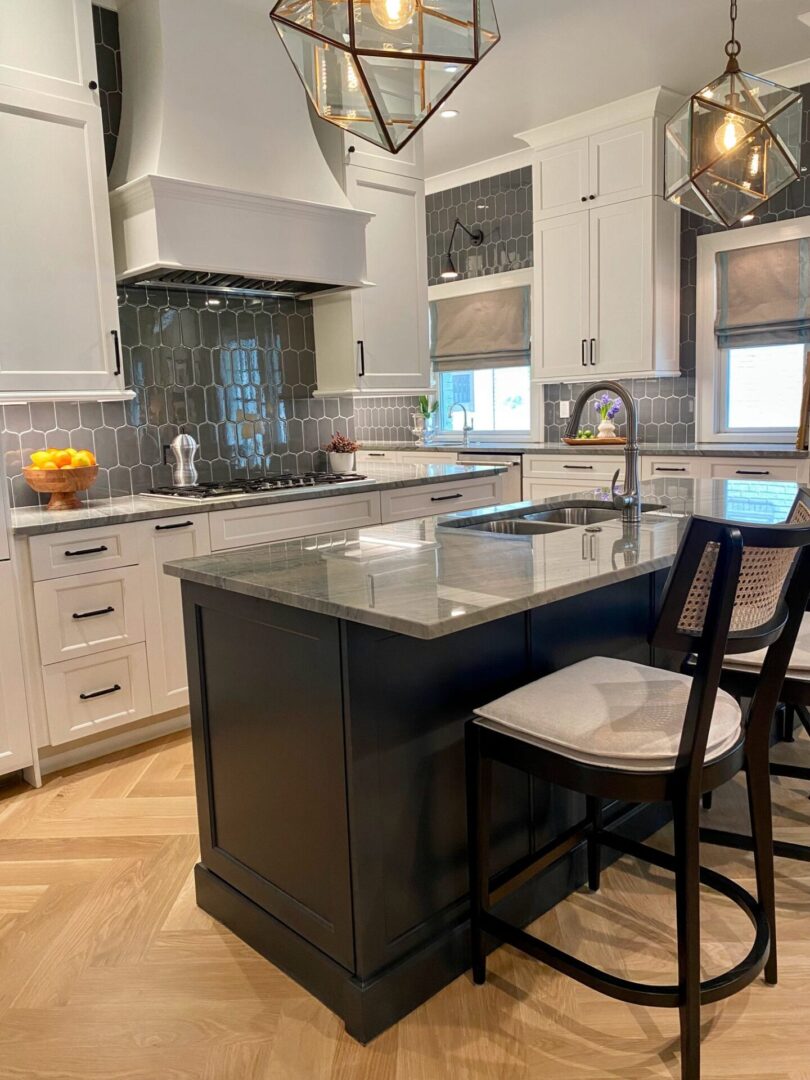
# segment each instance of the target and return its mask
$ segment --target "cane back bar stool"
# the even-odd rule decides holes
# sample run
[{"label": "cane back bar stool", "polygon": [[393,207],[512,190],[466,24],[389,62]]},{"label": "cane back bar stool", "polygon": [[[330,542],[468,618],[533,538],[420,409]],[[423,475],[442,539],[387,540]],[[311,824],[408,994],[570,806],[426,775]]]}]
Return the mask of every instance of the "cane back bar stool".
[{"label": "cane back bar stool", "polygon": [[[485,937],[507,943],[589,987],[629,1003],[680,1009],[682,1078],[696,1080],[700,1077],[700,1006],[727,998],[750,984],[764,968],[767,982],[776,982],[770,788],[745,753],[745,742],[770,724],[810,590],[810,527],[785,525],[768,527],[694,518],[688,524],[666,584],[651,645],[696,657],[693,676],[599,656],[570,666],[523,687],[477,710],[465,731],[471,900],[471,949],[474,982],[482,984],[486,977]],[[647,985],[609,974],[536,938],[495,914],[491,906],[583,842],[587,844],[589,886],[599,889],[602,844],[675,872],[678,982],[673,985]],[[492,765],[495,760],[586,796],[586,819],[491,883],[488,864]],[[699,810],[702,793],[716,789],[746,767],[759,900],[729,879],[699,865]],[[731,970],[700,982],[699,884],[717,890],[744,910],[756,930],[748,956]],[[670,802],[673,811],[675,851],[672,856],[618,834],[614,827],[629,815],[625,805]],[[718,687],[725,653],[768,648],[746,724],[737,701]],[[604,815],[603,800],[615,800],[625,806]]]},{"label": "cane back bar stool", "polygon": [[[779,697],[784,722],[780,732],[782,741],[793,741],[794,719],[797,715],[804,730],[810,735],[810,612],[805,612],[789,662],[787,672]],[[760,679],[765,655],[762,649],[751,653],[727,656],[721,680],[721,686],[739,700],[753,697]],[[769,769],[770,775],[802,780],[810,782],[810,767],[796,764],[770,761],[770,740],[764,738],[759,740],[752,739],[746,749],[747,756],[757,756],[758,771]],[[703,841],[744,850],[752,850],[752,837],[723,830],[705,828],[700,831]],[[774,840],[774,854],[791,859],[810,862],[810,846]],[[810,494],[800,490],[788,519],[791,524],[810,524]],[[707,809],[711,808],[710,796],[703,802]]]}]

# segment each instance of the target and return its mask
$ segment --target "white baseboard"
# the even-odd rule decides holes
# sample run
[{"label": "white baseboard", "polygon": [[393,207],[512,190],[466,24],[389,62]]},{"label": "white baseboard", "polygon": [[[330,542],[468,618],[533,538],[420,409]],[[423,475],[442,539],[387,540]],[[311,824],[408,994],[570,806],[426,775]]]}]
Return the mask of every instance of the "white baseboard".
[{"label": "white baseboard", "polygon": [[118,732],[103,739],[95,739],[92,743],[71,747],[49,756],[40,758],[40,769],[43,776],[157,739],[161,737],[190,727],[190,717],[188,712],[181,712],[149,725]]}]

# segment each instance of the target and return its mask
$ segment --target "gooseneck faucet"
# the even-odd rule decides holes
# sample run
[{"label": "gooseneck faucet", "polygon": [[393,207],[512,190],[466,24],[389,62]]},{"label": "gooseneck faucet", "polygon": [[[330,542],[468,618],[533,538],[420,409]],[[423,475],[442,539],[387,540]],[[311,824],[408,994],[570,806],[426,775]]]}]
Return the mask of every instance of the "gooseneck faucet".
[{"label": "gooseneck faucet", "polygon": [[465,405],[460,402],[455,402],[450,407],[448,411],[448,417],[452,416],[453,412],[458,408],[462,410],[464,415],[462,432],[463,434],[463,445],[467,447],[469,434],[473,429],[473,425],[469,423],[468,413]]},{"label": "gooseneck faucet", "polygon": [[579,428],[582,411],[587,401],[596,393],[606,392],[620,398],[625,407],[627,415],[627,438],[624,451],[625,455],[625,473],[623,491],[618,491],[617,485],[620,469],[615,472],[611,484],[611,491],[614,508],[622,510],[624,522],[637,524],[641,519],[641,500],[639,474],[638,420],[636,405],[632,397],[619,383],[609,381],[588,385],[579,395],[574,404],[565,434],[569,438],[575,437]]}]

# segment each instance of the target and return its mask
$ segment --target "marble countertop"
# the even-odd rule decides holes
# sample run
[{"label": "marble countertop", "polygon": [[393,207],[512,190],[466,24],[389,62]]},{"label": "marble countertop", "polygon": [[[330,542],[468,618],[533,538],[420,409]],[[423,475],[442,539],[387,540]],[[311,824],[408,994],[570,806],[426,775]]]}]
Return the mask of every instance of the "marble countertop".
[{"label": "marble countertop", "polygon": [[[620,520],[601,523],[597,532],[576,527],[540,535],[518,536],[478,532],[457,525],[461,521],[511,516],[508,508],[488,509],[288,541],[167,564],[165,572],[186,580],[424,639],[442,636],[669,566],[688,518],[694,513],[742,521],[769,523],[785,521],[798,489],[796,484],[722,480],[656,479],[643,484],[644,500],[662,506],[660,511],[644,514],[641,525],[627,529]],[[552,506],[578,498],[569,495],[515,506]],[[604,507],[593,488],[581,497]]]},{"label": "marble countertop", "polygon": [[304,488],[266,494],[236,496],[229,498],[203,501],[194,499],[143,495],[115,497],[101,500],[88,499],[81,509],[69,511],[50,511],[43,507],[28,507],[13,509],[10,514],[12,533],[16,536],[27,536],[158,518],[215,512],[223,510],[340,496],[359,491],[392,489],[495,475],[504,470],[498,466],[420,465],[373,464],[373,476],[366,480],[316,489]]},{"label": "marble countertop", "polygon": [[[491,453],[495,452],[529,454],[590,453],[596,452],[611,455],[623,455],[624,446],[599,446],[597,442],[581,447],[570,447],[560,442],[534,442],[523,440],[511,442],[482,441],[473,441],[466,447],[460,442],[436,442],[428,446],[421,447],[411,443],[383,443],[363,442],[362,450],[412,451],[418,453],[456,452],[473,453]],[[788,444],[714,443],[693,443],[664,445],[640,443],[640,451],[645,455],[698,457],[735,457],[803,459],[808,457],[810,451],[800,451]]]}]

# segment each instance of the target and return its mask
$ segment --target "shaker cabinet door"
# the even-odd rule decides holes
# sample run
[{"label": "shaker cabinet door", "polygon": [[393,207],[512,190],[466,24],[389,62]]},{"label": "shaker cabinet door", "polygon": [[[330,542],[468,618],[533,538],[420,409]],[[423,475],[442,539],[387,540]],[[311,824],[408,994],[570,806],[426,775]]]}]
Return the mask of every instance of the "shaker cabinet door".
[{"label": "shaker cabinet door", "polygon": [[535,221],[583,209],[581,204],[589,202],[589,153],[588,138],[583,138],[540,150],[535,158],[534,173],[534,191]]},{"label": "shaker cabinet door", "polygon": [[100,111],[97,106],[0,85],[0,144],[4,149],[4,163],[0,178],[0,229],[4,250],[15,254],[0,261],[0,394],[53,397],[88,394],[119,394],[123,389],[118,332],[117,302]]},{"label": "shaker cabinet door", "polygon": [[89,84],[97,80],[91,0],[0,0],[0,84],[90,103],[97,100],[98,94]]},{"label": "shaker cabinet door", "polygon": [[581,212],[539,221],[535,228],[535,283],[534,287],[535,327],[535,378],[560,377],[582,377],[590,367],[589,289],[589,212]]},{"label": "shaker cabinet door", "polygon": [[21,649],[17,619],[13,569],[10,561],[1,561],[0,566],[0,604],[4,613],[0,624],[0,775],[30,766],[33,759],[23,672]]}]

